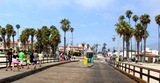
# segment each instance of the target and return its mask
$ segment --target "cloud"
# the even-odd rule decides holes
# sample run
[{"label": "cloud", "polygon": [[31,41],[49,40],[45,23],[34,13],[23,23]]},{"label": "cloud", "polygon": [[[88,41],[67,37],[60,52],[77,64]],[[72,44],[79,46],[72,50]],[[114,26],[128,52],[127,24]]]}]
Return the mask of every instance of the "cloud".
[{"label": "cloud", "polygon": [[85,10],[96,10],[105,9],[107,6],[108,5],[112,2],[114,1],[112,0],[76,0],[75,3],[79,5],[81,9],[82,8]]}]

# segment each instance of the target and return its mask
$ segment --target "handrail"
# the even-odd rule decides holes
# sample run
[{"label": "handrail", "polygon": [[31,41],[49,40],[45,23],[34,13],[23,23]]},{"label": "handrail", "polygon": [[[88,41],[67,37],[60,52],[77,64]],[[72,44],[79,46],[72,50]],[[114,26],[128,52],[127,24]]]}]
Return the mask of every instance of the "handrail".
[{"label": "handrail", "polygon": [[[155,69],[144,67],[137,65],[129,63],[117,62],[119,63],[115,63],[113,64],[114,66],[115,67],[121,70],[125,71],[125,72],[130,74],[130,70],[131,71],[133,72],[133,76],[135,76],[135,73],[138,73],[140,78],[143,80],[146,80],[142,78],[144,77],[142,76],[146,76],[147,78],[147,80],[145,81],[150,82],[150,79],[152,79],[156,80],[160,83],[160,70],[156,69]],[[159,78],[157,75],[157,77],[153,75],[151,75],[151,72],[155,72],[159,74]],[[148,73],[144,73],[143,69],[144,70],[148,71],[146,72]],[[139,68],[139,70],[136,70],[136,68]]]}]

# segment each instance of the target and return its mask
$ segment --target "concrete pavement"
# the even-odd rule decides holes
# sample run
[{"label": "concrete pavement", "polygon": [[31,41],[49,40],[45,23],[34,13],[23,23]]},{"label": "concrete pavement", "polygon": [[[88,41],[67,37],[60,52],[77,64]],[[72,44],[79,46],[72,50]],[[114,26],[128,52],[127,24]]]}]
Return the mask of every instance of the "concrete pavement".
[{"label": "concrete pavement", "polygon": [[19,70],[21,71],[17,71],[15,67],[15,71],[11,71],[9,68],[8,71],[5,71],[5,68],[1,68],[0,71],[0,83],[10,83],[12,81],[20,79],[30,75],[34,74],[38,72],[46,69],[50,67],[62,64],[71,62],[75,62],[79,60],[74,60],[76,61],[66,61],[54,62],[42,64],[42,67],[40,67],[37,65],[36,69],[32,70],[27,69],[27,67],[25,67],[22,69]]},{"label": "concrete pavement", "polygon": [[46,83],[137,83],[137,82],[131,79],[117,71],[105,63],[97,62],[94,63],[94,66],[90,67],[90,68],[84,65],[83,66],[83,61],[79,61],[79,62],[70,63],[68,64],[64,64],[53,67],[51,67],[45,70],[40,72],[33,75],[28,76],[19,80],[12,82],[13,83]]}]

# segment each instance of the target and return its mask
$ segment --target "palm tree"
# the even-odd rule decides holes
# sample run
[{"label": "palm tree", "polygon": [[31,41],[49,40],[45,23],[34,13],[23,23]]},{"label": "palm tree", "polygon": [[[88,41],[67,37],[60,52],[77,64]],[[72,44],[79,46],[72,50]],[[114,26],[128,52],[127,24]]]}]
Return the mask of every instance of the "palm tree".
[{"label": "palm tree", "polygon": [[7,24],[6,27],[7,39],[7,44],[8,50],[10,47],[10,38],[14,29],[13,30],[13,26],[9,24]]},{"label": "palm tree", "polygon": [[121,17],[120,15],[118,20],[120,21],[125,19],[125,18],[122,14]]},{"label": "palm tree", "polygon": [[84,51],[85,43],[82,43],[83,51],[82,50],[83,53],[83,57],[84,55]]},{"label": "palm tree", "polygon": [[130,25],[130,20],[132,13],[132,11],[131,10],[127,10],[125,14],[127,15],[125,16],[129,19],[129,23]]},{"label": "palm tree", "polygon": [[29,30],[31,37],[31,50],[33,53],[33,47],[34,37],[36,33],[36,30],[34,28],[30,28]]},{"label": "palm tree", "polygon": [[19,31],[20,25],[18,23],[16,26],[18,34],[18,40],[19,38]]},{"label": "palm tree", "polygon": [[69,30],[70,26],[70,21],[68,19],[64,18],[65,19],[62,19],[60,23],[61,23],[61,29],[63,30],[64,34],[64,55],[66,52],[66,32]]},{"label": "palm tree", "polygon": [[129,58],[129,43],[130,45],[129,40],[132,38],[134,30],[130,25],[126,24],[125,27],[125,33],[124,31],[126,39],[126,44],[127,54],[127,58]]},{"label": "palm tree", "polygon": [[[125,36],[126,45],[127,53],[126,54],[128,59],[129,57],[129,41],[133,34],[133,30],[134,31],[132,27],[126,22],[124,21],[120,21],[119,24],[116,24],[117,28],[116,27],[116,31],[120,36],[121,38],[122,35]],[[124,56],[123,55],[123,57],[124,57]]]},{"label": "palm tree", "polygon": [[[150,22],[150,16],[147,14],[143,14],[145,15],[141,15],[140,18],[140,22],[142,23],[143,29],[144,34],[145,34],[147,28],[147,26]],[[147,36],[144,35],[143,40],[144,38],[144,56],[143,63],[145,59],[146,49],[146,38],[145,37]]]},{"label": "palm tree", "polygon": [[90,45],[88,43],[87,46],[87,51],[89,49]]},{"label": "palm tree", "polygon": [[[132,11],[131,10],[127,10],[126,12],[126,16],[129,20],[129,26],[130,24],[130,20],[132,13]],[[132,58],[132,37],[130,41],[131,45],[130,44],[131,47],[131,60]]]},{"label": "palm tree", "polygon": [[123,60],[124,58],[124,53],[125,41],[125,36],[123,32],[124,32],[124,29],[122,25],[120,24],[124,21],[123,20],[119,20],[119,24],[118,22],[115,26],[116,26],[115,32],[116,31],[120,38],[121,37],[123,36]]},{"label": "palm tree", "polygon": [[96,52],[97,54],[98,52],[98,48],[99,44],[97,44],[99,43],[95,44]]},{"label": "palm tree", "polygon": [[139,45],[143,37],[143,28],[141,24],[139,22],[136,26],[136,28],[134,32],[134,36],[137,42],[137,50],[138,60],[139,62]]},{"label": "palm tree", "polygon": [[137,15],[134,15],[132,18],[135,23],[135,27],[138,20],[139,19]]},{"label": "palm tree", "polygon": [[39,52],[42,52],[43,47],[42,42],[42,30],[41,29],[37,29],[36,34],[37,42],[39,43],[37,43],[39,47],[39,50],[38,48]]},{"label": "palm tree", "polygon": [[[147,31],[143,32],[143,37],[145,48],[146,46],[146,41],[149,35],[149,32],[146,30]],[[140,60],[142,61],[146,60],[144,59]],[[145,57],[145,56],[144,55],[144,57]]]},{"label": "palm tree", "polygon": [[[5,28],[1,28],[1,32],[0,32],[3,40],[4,50],[3,51],[5,54],[6,56],[6,42],[5,38],[6,34],[6,29]],[[6,63],[6,68],[8,64]],[[7,58],[6,61],[7,62]]]},{"label": "palm tree", "polygon": [[25,31],[25,35],[27,47],[27,48],[29,52],[29,40],[30,32],[30,28],[27,28],[23,31]]},{"label": "palm tree", "polygon": [[23,30],[20,36],[20,40],[22,44],[22,48],[19,49],[25,50],[26,48],[26,35],[24,30]]},{"label": "palm tree", "polygon": [[18,34],[18,40],[17,38],[18,42],[18,51],[19,49],[19,39],[20,41],[19,36],[19,31],[20,25],[18,23],[16,26]]},{"label": "palm tree", "polygon": [[4,53],[6,50],[6,42],[5,38],[6,34],[6,29],[5,28],[1,28],[1,33],[3,41],[4,49]]},{"label": "palm tree", "polygon": [[72,34],[72,54],[73,52],[73,34],[74,28],[71,27],[70,30]]},{"label": "palm tree", "polygon": [[[134,15],[132,18],[135,23],[135,28],[137,23],[137,22],[139,18],[138,17],[137,15]],[[137,52],[136,47],[136,41],[135,44],[135,49]],[[135,40],[136,40],[136,39],[135,38]],[[135,53],[136,53],[136,52],[135,51]]]},{"label": "palm tree", "polygon": [[55,58],[56,58],[56,54],[55,56],[56,50],[57,49],[59,42],[60,44],[60,34],[57,28],[53,25],[50,27],[51,33],[50,41],[50,45],[52,48],[52,53],[53,53]]},{"label": "palm tree", "polygon": [[49,44],[49,43],[50,29],[46,26],[42,26],[42,30],[41,28],[42,32],[42,44],[44,48],[43,52],[49,53],[48,52],[47,48]]},{"label": "palm tree", "polygon": [[158,55],[160,55],[160,14],[156,16],[155,19],[155,20],[158,25]]},{"label": "palm tree", "polygon": [[105,54],[106,46],[108,44],[104,43],[103,44],[102,50],[103,56]]},{"label": "palm tree", "polygon": [[16,31],[13,31],[11,35],[12,35],[13,40],[13,44],[12,48],[14,48],[14,38],[16,34]]},{"label": "palm tree", "polygon": [[[125,36],[123,35],[123,57],[124,59],[124,54],[125,42]],[[118,17],[120,18],[119,19],[118,18],[119,22],[124,20],[126,18],[122,15]],[[122,33],[120,37],[119,35],[120,38],[122,35]],[[116,26],[118,25],[117,23]]]}]

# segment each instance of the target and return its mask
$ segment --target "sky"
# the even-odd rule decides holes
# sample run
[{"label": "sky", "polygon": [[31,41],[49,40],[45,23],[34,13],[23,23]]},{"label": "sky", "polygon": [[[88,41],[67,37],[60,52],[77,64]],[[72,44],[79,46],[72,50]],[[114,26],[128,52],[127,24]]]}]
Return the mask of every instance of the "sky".
[{"label": "sky", "polygon": [[[20,24],[21,28],[20,26],[19,32],[23,31],[26,28],[33,28],[37,29],[43,27],[41,26],[46,26],[50,27],[52,25],[56,26],[59,31],[60,31],[61,37],[61,41],[60,46],[63,46],[63,42],[64,34],[61,28],[59,27],[61,26],[60,21],[65,18],[69,20],[71,23],[71,27],[75,28],[74,29],[73,36],[73,44],[76,45],[83,43],[89,44],[91,46],[95,44],[99,44],[99,48],[100,50],[104,42],[105,43],[107,44],[107,49],[112,49],[113,47],[117,48],[118,47],[118,40],[120,41],[120,45],[119,46],[122,47],[122,38],[118,38],[118,36],[114,29],[116,28],[115,24],[118,23],[118,18],[120,15],[124,15],[124,17],[127,10],[131,10],[133,12],[132,16],[136,15],[140,16],[144,14],[149,14],[150,16],[151,21],[147,29],[149,32],[149,36],[147,40],[147,47],[151,48],[152,49],[157,49],[158,43],[158,26],[155,21],[155,16],[159,14],[160,14],[160,0],[0,0],[0,26],[5,27],[7,23],[13,25],[15,30],[17,30],[15,26],[16,24]],[[70,44],[72,35],[71,36],[71,32],[67,32],[67,43]],[[134,38],[132,39],[133,48],[133,50],[135,46],[135,42]],[[114,42],[113,42],[112,38],[114,34],[116,38]],[[133,20],[131,20],[131,24],[134,29],[134,24]],[[125,20],[128,21],[127,17]],[[17,35],[16,38],[18,37]]]}]

